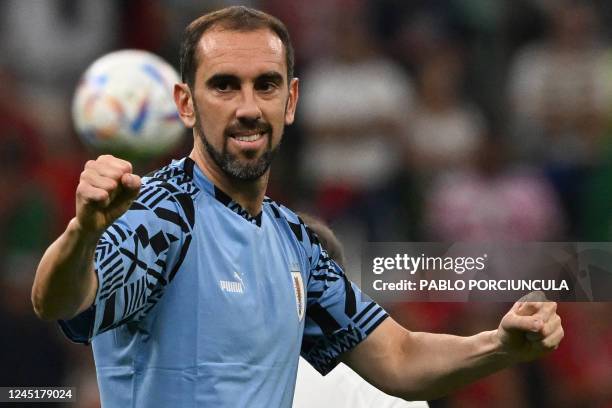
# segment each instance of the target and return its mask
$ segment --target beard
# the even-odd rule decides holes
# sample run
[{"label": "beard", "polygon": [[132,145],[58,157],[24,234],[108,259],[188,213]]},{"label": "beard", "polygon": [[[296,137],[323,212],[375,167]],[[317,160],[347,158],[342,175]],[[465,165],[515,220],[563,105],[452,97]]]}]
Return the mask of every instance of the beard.
[{"label": "beard", "polygon": [[[248,122],[241,122],[230,125],[224,132],[224,137],[223,146],[221,150],[216,149],[208,140],[203,130],[199,116],[196,114],[195,126],[197,133],[206,151],[213,161],[225,174],[231,178],[242,181],[253,181],[258,179],[264,175],[269,169],[280,144],[272,148],[272,128],[270,124],[260,120]],[[247,161],[242,160],[236,155],[228,151],[228,141],[232,134],[256,130],[266,134],[268,141],[264,151],[261,156],[253,160]]]}]

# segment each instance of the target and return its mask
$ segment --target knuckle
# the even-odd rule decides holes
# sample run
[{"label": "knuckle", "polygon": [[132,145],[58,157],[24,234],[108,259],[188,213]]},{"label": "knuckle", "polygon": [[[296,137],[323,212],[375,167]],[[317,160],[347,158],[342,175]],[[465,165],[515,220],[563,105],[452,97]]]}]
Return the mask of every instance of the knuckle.
[{"label": "knuckle", "polygon": [[84,169],[81,173],[81,176],[87,177],[97,173],[96,169],[92,166],[88,166],[90,167]]},{"label": "knuckle", "polygon": [[103,202],[108,199],[109,195],[105,190],[100,190],[95,192],[92,197],[92,202]]},{"label": "knuckle", "polygon": [[83,183],[79,187],[79,191],[77,194],[80,199],[86,204],[97,203],[95,202],[103,201],[109,195],[106,191],[99,189]]},{"label": "knuckle", "polygon": [[77,194],[81,196],[80,197],[84,198],[88,197],[91,193],[92,188],[91,184],[85,181],[82,181],[77,188]]},{"label": "knuckle", "polygon": [[132,165],[130,162],[123,160],[121,160],[122,168],[125,172],[131,172],[132,170]]},{"label": "knuckle", "polygon": [[113,179],[111,180],[117,179],[121,177],[121,171],[117,169],[117,167],[111,164],[107,163],[101,171],[100,174],[106,178],[109,179]]},{"label": "knuckle", "polygon": [[119,176],[127,172],[131,172],[132,168],[132,164],[124,160],[110,156],[113,159],[109,159],[106,164],[108,167],[108,171],[114,170]]}]

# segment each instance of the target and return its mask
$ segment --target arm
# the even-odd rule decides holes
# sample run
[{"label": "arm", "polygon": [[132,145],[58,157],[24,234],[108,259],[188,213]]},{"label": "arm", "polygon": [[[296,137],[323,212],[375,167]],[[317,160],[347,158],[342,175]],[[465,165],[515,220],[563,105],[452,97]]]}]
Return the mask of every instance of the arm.
[{"label": "arm", "polygon": [[86,309],[93,303],[98,285],[93,265],[93,258],[97,242],[103,232],[111,223],[125,212],[138,194],[141,182],[138,176],[131,174],[132,168],[130,163],[112,156],[104,155],[93,161],[87,162],[76,191],[76,217],[71,220],[63,234],[47,249],[39,264],[32,289],[32,302],[36,313],[41,319],[51,320],[72,317]]},{"label": "arm", "polygon": [[518,362],[533,360],[556,348],[563,337],[563,329],[554,302],[539,302],[523,303],[517,302],[502,320],[497,330],[483,332],[470,337],[462,337],[443,334],[410,332],[389,318],[384,322],[365,340],[354,349],[344,354],[342,360],[368,381],[387,393],[409,400],[435,399],[476,380]]}]

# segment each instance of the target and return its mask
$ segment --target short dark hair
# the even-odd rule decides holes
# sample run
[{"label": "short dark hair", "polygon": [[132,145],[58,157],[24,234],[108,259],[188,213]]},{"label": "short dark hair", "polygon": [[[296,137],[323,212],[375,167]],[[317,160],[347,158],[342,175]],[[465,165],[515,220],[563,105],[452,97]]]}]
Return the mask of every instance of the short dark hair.
[{"label": "short dark hair", "polygon": [[180,54],[180,69],[182,81],[193,87],[195,83],[195,75],[198,63],[197,47],[201,38],[206,31],[217,27],[229,30],[248,32],[260,29],[268,29],[277,35],[283,44],[285,49],[288,82],[293,78],[294,62],[294,51],[287,28],[279,19],[261,11],[243,6],[231,6],[201,16],[189,24],[184,31]]}]

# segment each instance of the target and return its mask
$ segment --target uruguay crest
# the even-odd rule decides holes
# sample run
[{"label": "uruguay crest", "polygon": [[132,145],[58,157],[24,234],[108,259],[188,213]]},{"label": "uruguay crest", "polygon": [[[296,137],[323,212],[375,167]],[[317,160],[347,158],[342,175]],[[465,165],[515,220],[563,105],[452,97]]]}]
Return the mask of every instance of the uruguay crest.
[{"label": "uruguay crest", "polygon": [[297,313],[299,321],[303,319],[305,312],[305,291],[302,277],[301,272],[298,265],[293,264],[291,268],[292,281],[293,283],[295,297],[296,299]]}]

